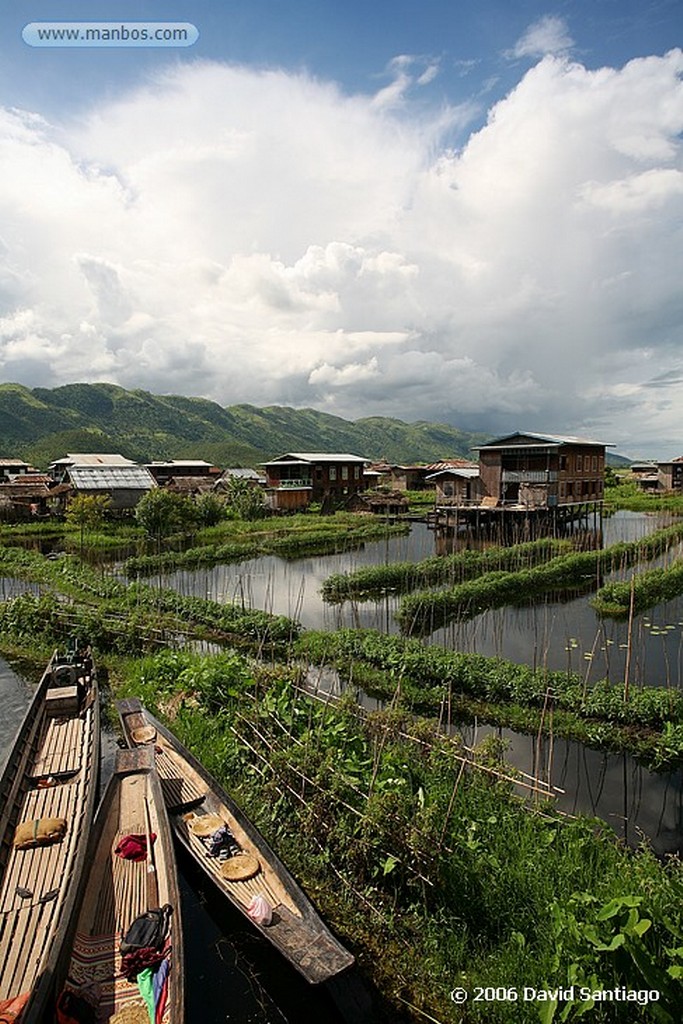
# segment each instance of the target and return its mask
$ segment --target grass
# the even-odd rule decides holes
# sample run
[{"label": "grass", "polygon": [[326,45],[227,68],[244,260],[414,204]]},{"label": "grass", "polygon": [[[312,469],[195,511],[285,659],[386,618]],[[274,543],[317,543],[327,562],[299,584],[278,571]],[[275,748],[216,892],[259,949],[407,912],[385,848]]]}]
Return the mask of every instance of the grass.
[{"label": "grass", "polygon": [[597,614],[604,618],[609,617],[619,619],[627,618],[631,611],[636,614],[679,596],[683,591],[683,562],[679,561],[669,566],[643,571],[632,576],[631,580],[606,584],[597,593],[591,603]]}]

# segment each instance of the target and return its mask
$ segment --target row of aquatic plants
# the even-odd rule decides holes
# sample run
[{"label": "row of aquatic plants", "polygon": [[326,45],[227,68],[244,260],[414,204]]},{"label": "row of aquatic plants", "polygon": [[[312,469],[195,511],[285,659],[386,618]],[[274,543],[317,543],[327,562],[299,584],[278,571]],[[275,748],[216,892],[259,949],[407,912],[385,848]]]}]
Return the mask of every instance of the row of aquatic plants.
[{"label": "row of aquatic plants", "polygon": [[419,588],[464,582],[491,571],[516,570],[533,566],[570,551],[573,546],[571,541],[547,538],[507,547],[494,547],[481,551],[467,550],[444,556],[433,556],[418,562],[394,562],[389,564],[363,567],[351,572],[333,574],[325,580],[322,590],[323,599],[329,603],[340,603],[347,600],[365,601],[379,598],[387,593],[402,594]]},{"label": "row of aquatic plants", "polygon": [[396,617],[405,633],[430,633],[452,621],[470,618],[489,608],[525,602],[544,593],[597,587],[603,574],[657,557],[683,538],[683,522],[666,528],[633,542],[622,542],[601,550],[581,552],[554,558],[545,564],[514,572],[492,572],[447,589],[418,591],[403,597]]},{"label": "row of aquatic plants", "polygon": [[631,612],[638,613],[679,596],[683,591],[683,561],[679,561],[670,566],[648,570],[633,575],[630,581],[613,582],[605,585],[600,589],[591,602],[592,606],[601,617],[621,619],[626,618]]},{"label": "row of aquatic plants", "polygon": [[[256,609],[247,609],[235,604],[181,595],[174,591],[139,583],[127,585],[111,575],[98,572],[76,557],[68,556],[51,560],[33,552],[16,549],[0,549],[0,570],[6,574],[39,583],[69,598],[74,608],[86,604],[90,610],[98,609],[110,622],[122,616],[144,615],[147,633],[157,621],[160,629],[172,628],[177,632],[185,631],[231,639],[258,647],[286,643],[298,634],[300,627],[293,620]],[[55,597],[50,597],[46,601],[55,603]]]},{"label": "row of aquatic plants", "polygon": [[421,713],[440,714],[448,703],[453,717],[477,715],[492,723],[529,731],[548,726],[551,714],[554,733],[606,748],[626,750],[660,769],[678,762],[683,754],[683,691],[661,687],[627,688],[603,680],[590,685],[576,673],[536,669],[500,658],[449,651],[436,646],[425,646],[419,640],[383,634],[377,631],[348,629],[331,632],[304,632],[294,646],[299,657],[313,664],[335,666],[348,679],[376,696],[400,701],[402,706]]},{"label": "row of aquatic plants", "polygon": [[[208,659],[185,652],[167,652],[118,669],[120,695],[137,694],[159,714],[169,716],[172,729],[235,796],[306,889],[381,993],[390,1020],[509,1024],[578,1020],[585,1015],[596,1024],[623,1024],[635,1020],[672,1024],[679,1019],[683,965],[683,875],[678,859],[661,865],[646,848],[628,852],[604,825],[594,820],[560,818],[547,807],[542,815],[527,809],[489,769],[503,768],[496,746],[480,750],[476,760],[489,770],[485,775],[474,766],[463,771],[453,743],[436,736],[433,727],[404,714],[380,712],[361,719],[351,706],[336,708],[301,698],[286,669],[266,670],[228,652]],[[642,994],[638,1004],[579,997],[579,988],[659,993],[655,1004]],[[535,1005],[523,999],[524,989],[564,989],[573,984],[578,996]],[[469,1002],[457,1006],[450,995],[456,987],[468,990]],[[475,1001],[476,991],[492,993]]]},{"label": "row of aquatic plants", "polygon": [[606,485],[604,496],[604,508],[607,513],[622,509],[648,513],[665,511],[683,515],[683,494],[666,493],[644,491],[634,480],[617,477],[615,483]]},{"label": "row of aquatic plants", "polygon": [[190,569],[242,561],[262,555],[276,555],[283,558],[299,558],[307,556],[332,554],[357,548],[366,542],[398,534],[405,534],[409,529],[408,524],[389,524],[380,521],[372,522],[358,518],[353,524],[341,523],[336,525],[334,529],[312,529],[273,533],[254,534],[241,540],[236,540],[225,543],[203,544],[181,551],[166,551],[157,555],[140,556],[127,559],[124,565],[124,572],[128,578],[145,576],[181,569]]}]

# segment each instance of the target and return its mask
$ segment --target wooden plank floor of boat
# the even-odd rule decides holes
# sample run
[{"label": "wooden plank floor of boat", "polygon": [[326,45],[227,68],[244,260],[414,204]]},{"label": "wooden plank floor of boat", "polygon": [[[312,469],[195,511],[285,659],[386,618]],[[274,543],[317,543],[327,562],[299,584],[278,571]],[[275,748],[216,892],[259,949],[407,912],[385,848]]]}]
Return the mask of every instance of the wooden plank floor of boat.
[{"label": "wooden plank floor of boat", "polygon": [[[67,833],[62,842],[26,850],[10,849],[0,891],[0,999],[8,998],[31,988],[52,940],[55,923],[58,919],[73,860],[80,837],[80,819],[73,816],[84,800],[85,773],[78,770],[83,760],[86,733],[84,719],[51,718],[46,720],[32,771],[33,783],[50,776],[57,776],[57,783],[46,788],[31,788],[25,794],[18,821],[28,821],[49,817],[64,817],[67,821]],[[20,890],[32,895],[22,896]]]}]

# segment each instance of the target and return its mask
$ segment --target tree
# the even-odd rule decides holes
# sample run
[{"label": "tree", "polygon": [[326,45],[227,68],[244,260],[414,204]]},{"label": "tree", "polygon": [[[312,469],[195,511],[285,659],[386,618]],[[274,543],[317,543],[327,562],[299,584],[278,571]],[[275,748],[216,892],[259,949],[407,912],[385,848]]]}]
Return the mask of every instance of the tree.
[{"label": "tree", "polygon": [[206,493],[201,495],[196,499],[195,506],[195,510],[198,524],[202,526],[213,526],[217,524],[226,517],[226,507],[225,500],[216,494],[212,493]]},{"label": "tree", "polygon": [[264,517],[267,511],[265,504],[262,489],[245,479],[237,477],[230,477],[227,484],[226,493],[227,503],[239,518],[246,520],[252,520]]},{"label": "tree", "polygon": [[148,537],[156,539],[159,548],[161,539],[172,534],[189,532],[196,524],[196,515],[193,503],[188,498],[161,488],[153,488],[138,503],[135,510],[135,518]]},{"label": "tree", "polygon": [[80,494],[70,498],[66,512],[66,520],[69,525],[80,527],[80,553],[82,557],[84,544],[84,534],[86,529],[93,530],[101,525],[111,504],[111,499],[106,495],[94,495]]}]

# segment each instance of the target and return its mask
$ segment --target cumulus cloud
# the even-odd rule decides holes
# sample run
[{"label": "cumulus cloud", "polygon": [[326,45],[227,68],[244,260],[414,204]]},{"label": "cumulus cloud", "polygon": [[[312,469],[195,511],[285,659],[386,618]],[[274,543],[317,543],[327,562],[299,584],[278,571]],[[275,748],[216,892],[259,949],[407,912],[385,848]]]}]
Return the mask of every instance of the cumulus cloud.
[{"label": "cumulus cloud", "polygon": [[[437,63],[405,54],[391,63],[392,83],[372,95],[346,95],[337,86],[302,75],[209,63],[177,66],[66,124],[48,124],[36,113],[0,109],[0,366],[3,377],[31,384],[104,379],[157,391],[201,394],[219,401],[313,405],[352,417],[373,413],[442,420],[483,430],[534,429],[597,434],[626,447],[634,438],[657,454],[680,431],[682,299],[679,278],[683,200],[683,53],[678,51],[592,72],[560,55],[545,55],[490,112],[484,127],[466,134],[470,108],[412,106],[411,95],[437,73]],[[564,52],[569,44],[562,24],[525,35],[528,54]]]}]

